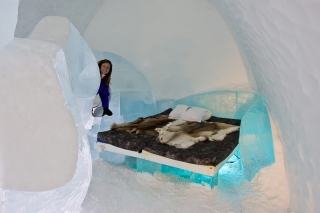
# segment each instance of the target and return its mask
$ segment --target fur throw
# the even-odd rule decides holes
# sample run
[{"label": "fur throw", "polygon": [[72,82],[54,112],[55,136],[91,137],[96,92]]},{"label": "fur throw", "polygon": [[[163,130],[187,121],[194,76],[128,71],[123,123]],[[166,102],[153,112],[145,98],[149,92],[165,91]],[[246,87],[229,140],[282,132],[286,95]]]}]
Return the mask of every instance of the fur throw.
[{"label": "fur throw", "polygon": [[169,119],[168,115],[157,115],[159,116],[144,118],[140,117],[134,121],[132,122],[125,123],[119,124],[114,124],[111,126],[111,130],[120,131],[126,131],[130,133],[137,134],[142,134],[154,136],[159,137],[159,133],[155,130],[165,126],[170,122],[174,121],[174,119]]},{"label": "fur throw", "polygon": [[226,136],[228,134],[239,130],[239,126],[217,122],[204,122],[200,123],[196,122],[190,122],[182,120],[178,120],[171,122],[162,128],[158,129],[159,133],[159,142],[180,148],[185,149],[199,142],[207,140],[212,141],[222,141]]},{"label": "fur throw", "polygon": [[111,130],[120,131],[126,131],[133,134],[142,134],[147,135],[156,136],[161,143],[166,144],[179,148],[185,149],[199,142],[207,140],[212,141],[222,141],[226,136],[228,134],[239,130],[239,126],[217,122],[203,122],[199,123],[180,120],[169,119],[168,115],[157,115],[159,116],[143,118],[141,117],[132,122],[125,123],[119,124],[114,124],[111,126]]}]

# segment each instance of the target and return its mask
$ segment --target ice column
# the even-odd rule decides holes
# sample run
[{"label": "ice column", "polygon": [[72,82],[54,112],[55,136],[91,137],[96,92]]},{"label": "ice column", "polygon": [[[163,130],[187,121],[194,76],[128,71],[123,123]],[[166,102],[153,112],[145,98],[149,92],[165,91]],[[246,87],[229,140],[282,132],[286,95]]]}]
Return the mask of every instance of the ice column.
[{"label": "ice column", "polygon": [[[33,100],[44,104],[44,108],[40,108],[36,116],[28,116],[21,120],[27,128],[29,123],[36,123],[37,127],[43,127],[57,125],[52,131],[59,130],[59,134],[50,135],[50,131],[45,137],[38,137],[31,141],[26,134],[23,140],[16,141],[31,145],[28,153],[38,155],[44,152],[46,157],[35,159],[35,164],[45,165],[45,162],[54,162],[68,162],[68,155],[61,159],[60,151],[70,150],[70,158],[75,154],[75,171],[70,169],[65,171],[74,173],[69,179],[64,178],[64,182],[60,182],[59,186],[53,187],[51,181],[45,181],[47,189],[36,190],[39,186],[37,180],[42,180],[43,176],[47,175],[45,171],[52,165],[49,165],[34,180],[34,191],[5,189],[4,212],[78,212],[90,184],[92,164],[85,125],[87,121],[89,112],[86,111],[92,103],[93,98],[98,88],[100,80],[94,56],[68,19],[60,17],[46,17],[35,28],[29,39],[17,39],[12,43],[12,47],[3,52],[4,56],[12,52],[20,53],[18,63],[15,59],[17,66],[24,67],[27,72],[34,73],[25,76],[30,76],[34,79],[40,80],[44,84],[24,87],[30,89],[31,94],[40,95],[44,93],[46,98]],[[64,138],[73,137],[73,140],[67,140],[61,150],[57,150],[57,145],[62,144],[60,140],[52,140],[53,136],[58,136]],[[26,100],[26,106],[39,105],[27,96],[23,96],[21,100]],[[14,149],[14,155],[18,156],[25,152],[20,153],[19,149]],[[58,175],[65,175],[58,172],[62,169],[50,169]],[[65,119],[71,118],[70,122],[62,122],[58,119]],[[20,84],[29,84],[33,81],[20,81]],[[74,147],[68,146],[72,141],[76,141]],[[38,141],[42,148],[33,146]],[[24,61],[28,61],[28,67],[24,66]],[[78,51],[72,51],[72,45]],[[57,79],[55,84],[50,79]],[[18,52],[19,48],[25,50]],[[45,119],[39,119],[40,115]],[[68,131],[73,129],[76,131]]]},{"label": "ice column", "polygon": [[240,156],[243,168],[244,176],[246,179],[250,181],[258,171],[262,168],[271,164],[275,162],[274,149],[271,128],[268,112],[264,101],[262,98],[258,98],[251,108],[248,110],[242,119],[241,123],[240,132]]}]

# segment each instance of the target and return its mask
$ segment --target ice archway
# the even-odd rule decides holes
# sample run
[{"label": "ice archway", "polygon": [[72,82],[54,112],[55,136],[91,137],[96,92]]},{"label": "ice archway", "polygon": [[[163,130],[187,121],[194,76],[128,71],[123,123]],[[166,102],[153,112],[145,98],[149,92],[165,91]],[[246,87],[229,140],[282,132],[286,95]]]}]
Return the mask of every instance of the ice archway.
[{"label": "ice archway", "polygon": [[[213,0],[206,4],[202,1],[195,5],[187,1],[182,2],[178,1],[165,4],[156,1],[152,6],[141,6],[142,4],[130,4],[130,10],[125,10],[124,3],[117,3],[113,1],[103,4],[100,10],[84,32],[84,36],[90,45],[96,47],[99,43],[103,49],[105,44],[110,51],[123,53],[139,67],[143,70],[147,68],[146,75],[155,89],[156,97],[170,95],[169,93],[163,94],[155,81],[167,82],[165,78],[159,78],[158,73],[166,74],[165,68],[169,69],[170,77],[186,82],[194,90],[189,92],[195,92],[201,87],[189,71],[187,67],[180,67],[176,66],[171,69],[171,63],[161,66],[174,57],[175,49],[157,51],[166,46],[166,42],[178,35],[181,43],[192,36],[192,32],[184,31],[182,17],[186,17],[183,10],[173,9],[185,6],[192,18],[188,19],[188,28],[195,29],[201,34],[201,24],[193,25],[193,21],[198,19],[193,15],[195,11],[201,11],[204,15],[210,6],[215,7],[224,19],[228,26],[237,44],[251,88],[258,92],[266,101],[270,111],[278,124],[283,144],[286,170],[291,196],[292,210],[299,212],[315,212],[320,207],[317,201],[320,197],[319,181],[320,171],[316,168],[320,162],[320,158],[317,152],[319,148],[319,126],[316,121],[320,118],[317,112],[320,106],[319,95],[320,69],[320,63],[318,59],[320,55],[320,17],[319,13],[320,3],[313,0],[305,1],[299,0],[289,1],[279,1],[271,0],[267,1],[241,0],[231,1]],[[110,15],[105,21],[104,29],[110,29],[111,33],[102,33],[96,36],[94,41],[92,31],[96,30],[103,11],[108,11]],[[144,62],[139,61],[136,56],[131,55],[130,50],[125,51],[127,46],[138,51],[149,50],[148,47],[143,47],[145,43],[149,44],[151,55],[145,54]],[[196,51],[187,43],[182,49],[178,42],[171,45],[181,51],[175,61],[180,61],[182,57]],[[206,70],[203,75],[212,79],[219,76],[224,70]],[[126,45],[116,47],[116,43],[112,44],[102,42],[103,37],[109,40],[115,40],[119,37]],[[119,9],[131,15],[138,14],[128,22],[120,19],[122,13],[118,14]],[[115,34],[120,32],[127,36],[129,31],[136,42],[130,42],[126,39]],[[161,32],[166,29],[173,32],[168,39],[162,39],[169,34]],[[158,62],[157,58],[167,59],[161,53],[170,55],[169,59]],[[160,25],[168,24],[170,19],[175,21],[166,27]],[[241,69],[234,69],[232,75],[239,73]],[[199,23],[206,23],[208,27],[212,24],[203,20]],[[183,33],[174,34],[176,28]],[[217,40],[215,39],[208,43],[208,47]],[[166,12],[159,16],[157,10]],[[117,22],[118,26],[113,25],[111,19]],[[152,37],[156,37],[158,41],[153,43]],[[131,27],[134,22],[138,29]],[[186,63],[189,59],[185,58],[181,60]],[[198,80],[202,73],[198,70]],[[215,86],[220,83],[212,80]],[[144,17],[148,17],[150,21],[145,21]],[[175,97],[180,93],[171,93]],[[210,60],[215,61],[213,54]],[[149,70],[157,72],[149,74]],[[205,63],[200,67],[205,69]],[[168,22],[161,22],[162,18]],[[178,75],[172,74],[181,71]],[[185,78],[193,80],[188,82]],[[155,31],[149,32],[150,28]],[[214,13],[214,9],[209,12]],[[157,69],[160,65],[162,69]],[[193,37],[192,41],[197,40]],[[209,84],[200,82],[205,85]],[[178,71],[174,71],[176,67]]]},{"label": "ice archway", "polygon": [[[287,174],[290,187],[292,208],[296,212],[314,212],[320,208],[319,204],[320,192],[318,177],[320,171],[316,168],[320,161],[317,151],[319,147],[319,127],[317,123],[319,116],[317,112],[319,108],[319,84],[320,78],[319,73],[320,40],[319,14],[320,2],[313,0],[304,1],[300,0],[288,1],[280,0],[259,1],[249,0],[244,1],[238,0],[232,1],[212,0],[208,6],[214,5],[218,10],[228,25],[238,46],[251,87],[265,98],[271,112],[279,126],[284,149],[284,154]],[[53,15],[51,8],[60,8],[53,11],[64,15],[72,21],[76,17],[82,17],[82,13],[75,15],[66,8],[63,1],[59,1],[53,4],[48,1],[27,1],[21,1],[20,11],[25,13],[25,17],[29,16],[26,8],[32,4],[41,5],[47,5],[47,7],[38,7],[38,12],[33,16]],[[135,40],[126,40],[126,36],[119,38],[115,34],[112,41],[118,41],[117,46],[108,45],[116,52],[124,51],[130,48],[137,48]],[[155,64],[139,59],[136,55],[130,54],[125,56],[143,68],[151,69],[162,63]],[[136,22],[137,32],[134,27],[130,28],[138,36],[142,35],[149,39],[154,35],[141,34],[142,27],[152,25],[152,21],[142,25],[137,24],[142,22]],[[126,10],[114,1],[104,1],[101,7],[111,8],[119,5],[118,12]],[[187,73],[177,64],[172,63],[172,67],[182,69],[172,77],[177,78],[181,76],[186,80]],[[147,78],[156,81],[159,72],[145,72]],[[126,9],[141,13],[142,1],[138,1],[134,8]],[[120,25],[126,23],[131,17],[126,16],[127,19],[117,19],[112,21]],[[183,4],[187,5],[190,1],[174,3],[171,2],[170,8]],[[189,92],[208,89],[196,85]],[[95,1],[91,6],[100,6],[101,1]],[[23,32],[23,26],[18,23],[18,31]],[[161,52],[163,53],[171,52],[170,48]],[[85,38],[89,41],[89,35],[84,34]],[[184,94],[176,93],[172,95],[180,96]],[[156,92],[162,96],[160,89]],[[28,19],[20,18],[28,23]],[[112,27],[111,23],[104,27]],[[121,46],[125,40],[127,45]],[[218,75],[219,71],[211,71]],[[159,10],[166,11],[162,8],[155,8]],[[126,3],[133,4],[128,1],[122,1]],[[153,49],[160,48],[155,45]],[[89,21],[84,23],[94,24]],[[182,54],[178,50],[177,55]],[[154,55],[155,59],[160,55]],[[115,32],[115,28],[110,28]]]}]

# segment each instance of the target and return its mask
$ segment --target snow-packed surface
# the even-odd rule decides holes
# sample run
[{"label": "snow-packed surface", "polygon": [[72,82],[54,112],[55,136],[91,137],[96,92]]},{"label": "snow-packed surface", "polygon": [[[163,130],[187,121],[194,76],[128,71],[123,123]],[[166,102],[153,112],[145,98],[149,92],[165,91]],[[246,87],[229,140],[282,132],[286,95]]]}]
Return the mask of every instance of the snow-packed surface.
[{"label": "snow-packed surface", "polygon": [[320,59],[320,2],[316,0],[294,0],[290,1],[280,0],[257,1],[253,0],[234,0],[230,1],[220,0],[211,0],[228,25],[237,43],[245,65],[249,81],[259,94],[265,99],[270,111],[279,127],[279,133],[283,142],[284,158],[290,191],[292,207],[296,212],[318,212],[320,208],[320,192],[319,181],[320,171],[319,167],[320,161],[319,152],[320,146],[319,139],[320,128],[319,124],[320,116],[319,112],[320,106]]},{"label": "snow-packed surface", "polygon": [[[178,212],[195,213],[210,212],[220,213],[233,212],[238,213],[242,212],[249,213],[269,213],[273,212],[282,213],[291,213],[290,206],[289,194],[284,167],[281,141],[278,136],[277,129],[272,121],[272,129],[275,148],[276,162],[271,166],[261,169],[251,182],[245,181],[241,172],[237,169],[239,165],[238,162],[227,164],[220,170],[218,184],[211,190],[206,186],[179,180],[175,177],[156,173],[153,175],[146,173],[139,173],[134,170],[121,166],[108,163],[100,159],[93,162],[93,168],[92,181],[82,207],[81,213],[117,213],[156,212],[161,213]],[[102,119],[103,124],[107,122],[107,117]]]}]

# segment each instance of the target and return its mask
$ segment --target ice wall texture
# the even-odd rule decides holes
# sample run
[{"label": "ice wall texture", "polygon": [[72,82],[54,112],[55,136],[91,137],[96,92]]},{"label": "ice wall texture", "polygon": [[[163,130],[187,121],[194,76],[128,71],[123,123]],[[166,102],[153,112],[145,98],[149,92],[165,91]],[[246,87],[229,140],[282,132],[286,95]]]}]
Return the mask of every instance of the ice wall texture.
[{"label": "ice wall texture", "polygon": [[[131,121],[139,117],[143,117],[155,114],[156,110],[156,104],[154,94],[151,86],[142,73],[131,63],[123,57],[113,53],[94,50],[93,52],[98,61],[102,59],[108,59],[112,61],[113,67],[112,75],[111,80],[111,99],[110,103],[111,105],[115,104],[119,106],[121,115],[126,122]],[[119,103],[115,103],[116,100]]]},{"label": "ice wall texture", "polygon": [[[56,17],[50,17],[48,16],[40,21],[29,37],[32,39],[37,39],[52,42],[62,46],[65,53],[67,65],[69,83],[72,89],[73,94],[66,94],[76,99],[77,104],[80,109],[81,113],[75,113],[74,115],[77,125],[83,121],[86,128],[90,128],[90,124],[91,114],[92,103],[100,82],[99,71],[96,63],[91,62],[96,60],[92,52],[77,30],[66,18]],[[62,29],[58,31],[55,29]]]},{"label": "ice wall texture", "polygon": [[266,101],[269,108],[279,126],[282,140],[287,174],[291,197],[292,208],[294,212],[317,212],[320,207],[320,191],[319,182],[320,170],[316,168],[320,163],[320,159],[318,151],[320,147],[319,140],[320,128],[318,124],[320,103],[319,99],[320,69],[320,24],[320,2],[313,0],[305,0],[281,1],[271,0],[267,1],[239,0],[231,1],[211,0],[228,24],[235,38],[246,66],[247,74],[252,84]]},{"label": "ice wall texture", "polygon": [[[257,96],[252,100],[249,101],[253,104],[246,112],[242,118],[241,123],[240,131],[239,148],[239,152],[242,165],[243,173],[245,179],[251,181],[259,170],[264,167],[271,165],[275,160],[274,148],[270,121],[268,111],[264,100],[261,97]],[[241,106],[241,103],[240,107],[243,111],[248,105]]]},{"label": "ice wall texture", "polygon": [[[100,79],[95,59],[93,54],[79,34],[68,20],[68,19],[60,17],[47,17],[38,24],[29,39],[22,39],[24,48],[29,43],[35,44],[29,50],[30,53],[22,52],[19,61],[23,61],[27,55],[31,57],[26,59],[31,63],[41,67],[37,69],[27,69],[34,72],[43,71],[50,67],[54,66],[56,74],[52,74],[59,80],[60,95],[54,95],[63,99],[65,103],[54,102],[50,107],[46,102],[44,108],[39,111],[39,113],[44,112],[58,119],[61,114],[58,108],[64,108],[68,113],[72,120],[71,124],[63,122],[56,122],[56,119],[46,119],[48,116],[33,116],[31,120],[39,125],[45,126],[54,122],[61,127],[52,129],[65,129],[65,133],[56,134],[66,138],[73,133],[76,137],[76,160],[75,164],[76,169],[73,176],[68,181],[56,188],[49,190],[42,189],[41,191],[32,192],[15,190],[4,190],[5,195],[3,212],[78,212],[82,202],[85,196],[90,183],[92,165],[87,136],[87,131],[84,126],[85,122],[82,109],[78,105],[78,99],[81,98],[86,105],[91,104],[99,85]],[[46,142],[51,140],[47,146],[48,152],[48,159],[52,159],[56,162],[64,159],[59,159],[59,155],[56,149],[56,144],[60,141],[52,141],[50,132],[46,137],[41,137],[36,139]],[[51,62],[41,66],[44,61],[32,56],[35,51],[42,45],[45,49],[42,55],[46,55],[46,52],[53,53],[54,57],[49,60]],[[51,169],[59,175],[63,175],[66,171],[61,171],[58,169],[52,169],[50,166],[46,169]],[[44,150],[31,146],[32,152],[43,152]],[[77,84],[82,83],[84,91],[78,91],[76,88],[81,86]],[[41,162],[46,160],[46,158],[38,158],[35,162]],[[67,150],[67,144],[71,142],[68,141],[63,144],[65,150]],[[32,101],[27,96],[22,98],[28,102]],[[74,47],[79,52],[72,52],[72,44]],[[52,90],[48,89],[44,92],[51,94]],[[75,129],[75,133],[69,132],[70,128]],[[53,84],[46,84],[44,80],[44,84],[51,88]],[[23,64],[17,63],[17,66],[23,67]],[[26,122],[31,122],[25,118],[25,126],[27,126]],[[19,155],[16,148],[14,155]],[[54,97],[46,95],[50,100]],[[43,176],[39,175],[35,181]],[[47,180],[47,184],[50,184],[50,180]],[[39,77],[35,74],[34,79]],[[46,110],[51,107],[55,109]],[[26,139],[24,142],[31,142]],[[58,25],[59,32],[56,31]],[[35,99],[35,104],[39,101]],[[30,87],[36,90],[36,87]],[[16,60],[7,60],[12,61],[16,62]],[[86,82],[83,78],[87,78]],[[71,81],[75,79],[79,81]]]},{"label": "ice wall texture", "polygon": [[83,32],[103,1],[104,0],[92,0],[88,1],[84,0],[71,0],[67,1],[61,0],[57,0],[53,1],[49,0],[20,0],[19,7],[19,13],[17,25],[15,33],[15,37],[25,38],[29,35],[40,20],[46,16],[60,16],[68,18],[81,34]]},{"label": "ice wall texture", "polygon": [[0,36],[1,34],[0,41],[0,50],[10,41],[13,39],[17,21],[18,19],[18,10],[19,0],[0,0]]},{"label": "ice wall texture", "polygon": [[146,2],[142,0],[131,1],[127,0],[109,0],[104,2],[82,35],[92,49],[115,53],[127,59],[143,74],[152,87],[154,95],[157,99],[180,98],[193,94],[216,89],[248,89],[249,85],[243,64],[236,44],[228,27],[214,6],[206,0],[177,0],[173,1],[167,0],[159,0]]}]

